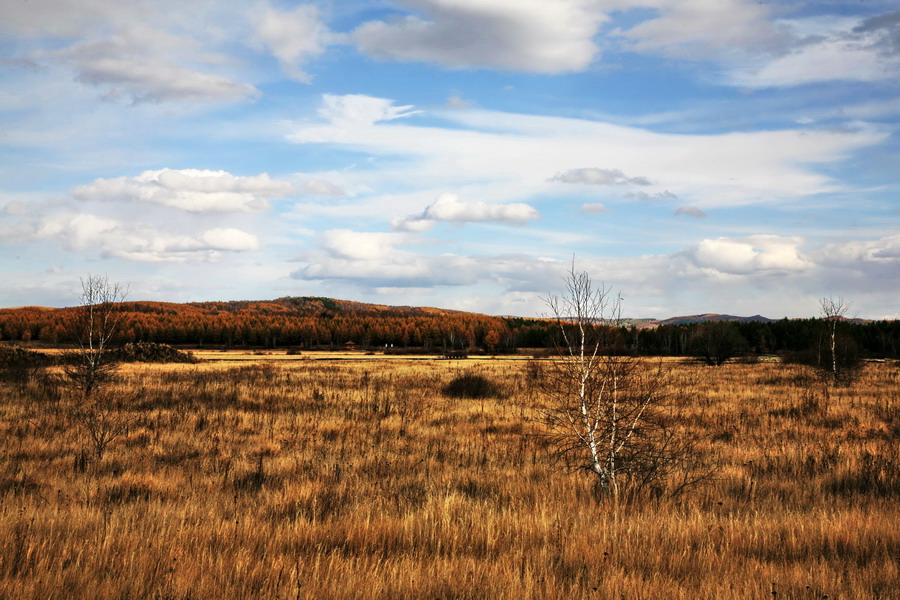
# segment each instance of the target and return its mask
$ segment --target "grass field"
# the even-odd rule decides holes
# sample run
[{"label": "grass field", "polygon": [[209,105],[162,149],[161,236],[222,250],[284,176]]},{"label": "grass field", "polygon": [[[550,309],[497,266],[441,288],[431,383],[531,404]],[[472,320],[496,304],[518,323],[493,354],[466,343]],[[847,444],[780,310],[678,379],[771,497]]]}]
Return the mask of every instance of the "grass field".
[{"label": "grass field", "polygon": [[[777,364],[728,364],[718,369],[673,362],[675,381],[694,382],[675,426],[704,434],[703,452],[721,465],[714,479],[690,494],[617,506],[596,499],[589,478],[553,463],[535,418],[544,400],[538,384],[541,368],[526,360],[416,360],[367,356],[297,356],[246,354],[235,362],[211,360],[200,364],[124,366],[110,391],[121,404],[110,417],[128,426],[99,460],[91,459],[84,429],[71,418],[73,399],[48,385],[40,372],[0,385],[0,599],[46,598],[149,599],[459,599],[818,598],[900,599],[900,369],[893,363],[868,365],[856,386],[827,391],[797,366]],[[446,398],[441,389],[456,376],[473,370],[499,384],[504,397],[473,399]]]}]

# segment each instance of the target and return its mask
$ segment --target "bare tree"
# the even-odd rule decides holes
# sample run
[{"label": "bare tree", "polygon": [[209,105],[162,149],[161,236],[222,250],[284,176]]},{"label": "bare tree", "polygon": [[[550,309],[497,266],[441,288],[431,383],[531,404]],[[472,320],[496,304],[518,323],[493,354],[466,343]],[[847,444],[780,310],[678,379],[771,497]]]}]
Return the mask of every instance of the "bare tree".
[{"label": "bare tree", "polygon": [[690,341],[690,347],[695,356],[710,366],[720,366],[743,351],[746,346],[746,342],[736,328],[734,323],[723,321],[711,321],[697,324]]},{"label": "bare tree", "polygon": [[117,402],[109,391],[103,388],[113,377],[119,361],[111,347],[120,319],[119,304],[126,298],[127,290],[118,283],[111,283],[106,276],[91,276],[81,280],[82,289],[81,302],[70,323],[70,334],[75,347],[66,353],[65,373],[69,386],[80,394],[71,413],[72,417],[83,429],[98,461],[102,459],[109,444],[129,430],[130,418],[122,409],[121,402]]},{"label": "bare tree", "polygon": [[117,283],[111,283],[106,276],[89,275],[81,280],[82,290],[80,305],[70,323],[70,336],[76,347],[66,353],[66,364],[65,373],[70,385],[81,392],[85,400],[89,399],[96,388],[111,378],[115,370],[117,361],[110,347],[119,323],[118,303],[124,301],[128,291]]},{"label": "bare tree", "polygon": [[587,272],[575,272],[574,262],[565,280],[566,295],[547,297],[546,302],[554,317],[560,338],[559,356],[545,381],[549,404],[543,415],[547,435],[560,456],[571,466],[589,471],[594,475],[599,493],[617,500],[624,494],[632,495],[650,489],[677,493],[708,476],[709,472],[698,472],[693,439],[679,433],[663,409],[669,394],[669,374],[660,362],[651,364],[628,355],[622,347],[621,312],[622,298],[603,285],[596,289]]},{"label": "bare tree", "polygon": [[120,402],[115,402],[113,398],[104,391],[99,392],[95,391],[93,397],[86,402],[75,406],[71,413],[72,417],[81,427],[88,438],[88,442],[97,460],[101,461],[108,446],[119,437],[126,434],[130,428],[132,420],[124,410]]},{"label": "bare tree", "polygon": [[852,339],[840,333],[841,327],[845,320],[851,305],[842,298],[827,297],[820,299],[820,314],[825,323],[824,337],[820,339],[816,354],[817,368],[829,379],[835,383],[850,383],[858,374],[862,364],[859,358],[856,346]]}]

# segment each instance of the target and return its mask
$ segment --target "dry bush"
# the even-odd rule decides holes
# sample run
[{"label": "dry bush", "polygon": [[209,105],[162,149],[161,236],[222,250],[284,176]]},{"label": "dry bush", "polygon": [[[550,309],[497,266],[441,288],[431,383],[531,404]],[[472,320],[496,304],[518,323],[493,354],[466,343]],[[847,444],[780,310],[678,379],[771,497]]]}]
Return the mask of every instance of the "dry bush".
[{"label": "dry bush", "polygon": [[474,371],[470,371],[455,377],[443,387],[443,394],[450,398],[471,399],[502,398],[506,396],[501,386],[497,383],[486,376]]}]

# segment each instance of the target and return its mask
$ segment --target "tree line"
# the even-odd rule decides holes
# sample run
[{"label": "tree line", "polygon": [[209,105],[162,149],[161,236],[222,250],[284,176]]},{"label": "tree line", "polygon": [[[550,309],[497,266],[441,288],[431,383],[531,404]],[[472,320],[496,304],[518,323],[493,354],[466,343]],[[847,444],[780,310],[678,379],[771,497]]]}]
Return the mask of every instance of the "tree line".
[{"label": "tree line", "polygon": [[[431,351],[446,349],[481,349],[495,353],[509,353],[521,348],[556,348],[558,329],[551,320],[494,316],[435,309],[378,306],[321,298],[285,298],[268,302],[218,302],[179,304],[144,302],[122,302],[116,307],[120,313],[116,344],[146,342],[203,347],[338,349],[350,344],[361,349],[386,348]],[[742,355],[805,353],[818,344],[827,323],[823,318],[766,321],[712,321],[641,327],[625,323],[616,327],[616,351],[647,356],[698,356],[712,362]],[[0,310],[0,341],[63,344],[70,342],[68,333],[75,309],[20,308]],[[864,321],[843,319],[840,323],[841,340],[865,358],[900,358],[900,321]]]}]

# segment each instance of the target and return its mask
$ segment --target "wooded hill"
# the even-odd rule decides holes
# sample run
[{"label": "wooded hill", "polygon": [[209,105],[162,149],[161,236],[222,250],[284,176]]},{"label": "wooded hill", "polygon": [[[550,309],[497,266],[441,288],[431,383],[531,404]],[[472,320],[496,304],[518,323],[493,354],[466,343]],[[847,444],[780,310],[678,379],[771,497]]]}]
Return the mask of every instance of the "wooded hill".
[{"label": "wooded hill", "polygon": [[[158,302],[125,302],[120,304],[119,342],[147,341],[179,345],[275,348],[279,347],[338,348],[351,344],[358,347],[439,347],[454,348],[507,346],[512,342],[507,324],[503,319],[480,314],[432,308],[387,306],[316,297],[287,297],[269,301],[202,302],[181,304]],[[40,306],[0,310],[0,339],[11,341],[37,341],[50,344],[66,343],[68,323],[76,308],[48,309]]]},{"label": "wooded hill", "polygon": [[[269,301],[202,302],[181,304],[158,302],[125,302],[120,305],[119,343],[148,342],[201,347],[337,349],[349,346],[365,349],[419,350],[429,352],[458,349],[511,352],[519,348],[552,348],[555,340],[553,323],[543,319],[500,317],[436,308],[377,305],[318,297],[287,297]],[[723,323],[728,342],[737,353],[766,354],[804,351],[815,345],[825,329],[821,319],[783,319],[774,321],[759,317],[734,317],[726,315],[702,315],[628,324],[621,329],[621,349],[639,354],[681,356],[697,354],[698,345],[708,343],[710,335],[723,336]],[[0,310],[0,341],[56,345],[68,342],[68,324],[76,308],[26,307]],[[841,335],[853,342],[864,357],[897,357],[900,353],[900,321],[846,321],[841,322]]]}]

